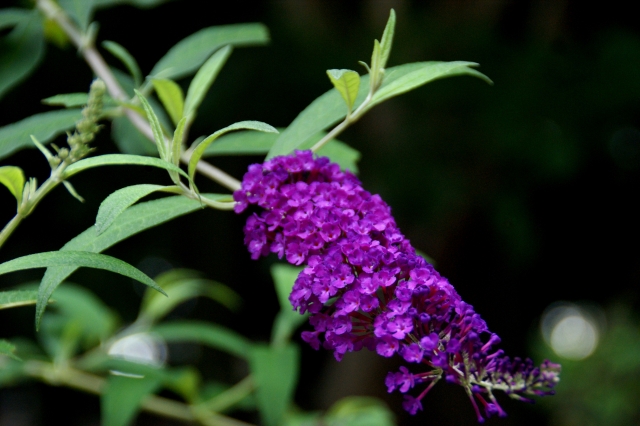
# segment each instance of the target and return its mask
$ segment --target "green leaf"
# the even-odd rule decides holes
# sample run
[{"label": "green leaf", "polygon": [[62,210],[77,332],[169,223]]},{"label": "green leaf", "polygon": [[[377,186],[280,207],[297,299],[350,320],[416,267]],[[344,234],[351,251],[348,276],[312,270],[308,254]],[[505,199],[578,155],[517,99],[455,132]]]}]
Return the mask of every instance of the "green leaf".
[{"label": "green leaf", "polygon": [[286,346],[270,347],[263,345],[256,345],[251,349],[250,368],[255,378],[257,404],[265,426],[274,426],[282,424],[283,416],[290,405],[298,378],[299,362],[299,348],[292,344]]},{"label": "green leaf", "polygon": [[110,165],[127,165],[148,166],[166,169],[168,171],[177,173],[189,179],[186,173],[178,167],[164,160],[152,157],[124,154],[106,154],[100,156],[92,157],[81,160],[68,166],[65,170],[63,179],[67,179],[78,173],[91,168]]},{"label": "green leaf", "polygon": [[77,107],[81,107],[87,104],[88,98],[88,93],[70,93],[66,94],[62,94],[56,95],[43,99],[41,103],[52,106]]},{"label": "green leaf", "polygon": [[[345,143],[335,139],[333,139],[323,146],[317,151],[317,155],[321,156],[325,156],[331,159],[331,161],[340,165],[341,169],[350,171],[355,174],[358,174],[359,170],[357,164],[361,157],[361,153]],[[322,131],[322,136],[318,136],[316,140],[309,144],[308,149],[325,135]],[[306,143],[300,148],[305,149],[307,148]]]},{"label": "green leaf", "polygon": [[257,132],[248,130],[246,131],[238,131],[220,136],[215,143],[208,146],[203,153],[202,157],[213,156],[236,155],[257,155],[266,154],[273,145],[279,135],[274,133]]},{"label": "green leaf", "polygon": [[325,420],[328,425],[335,426],[339,425],[358,426],[394,426],[395,424],[393,412],[380,399],[369,397],[352,396],[341,399],[331,406],[326,415]]},{"label": "green leaf", "polygon": [[[279,134],[248,131],[238,131],[221,136],[216,140],[216,144],[211,144],[204,152],[202,157],[211,156],[234,155],[266,155],[278,138]],[[354,173],[358,173],[357,163],[361,157],[361,153],[340,140],[333,139],[317,151],[317,155],[329,157],[331,161],[339,164],[343,170],[349,170]],[[298,149],[309,149],[319,140],[326,135],[326,132],[319,132],[300,145]],[[284,131],[284,129],[277,128],[280,132]]]},{"label": "green leaf", "polygon": [[21,204],[23,191],[25,180],[24,174],[21,168],[14,166],[4,166],[0,168],[0,184],[6,186],[16,199],[18,207]]},{"label": "green leaf", "polygon": [[4,9],[0,9],[0,31],[6,28],[13,27],[22,22],[28,19],[32,15],[28,9],[12,8],[8,8]]},{"label": "green leaf", "polygon": [[184,101],[183,92],[180,86],[172,80],[164,79],[152,79],[151,81],[158,96],[161,102],[171,118],[174,124],[177,124],[183,116],[184,106]]},{"label": "green leaf", "polygon": [[190,178],[193,179],[197,164],[206,148],[220,136],[231,131],[242,129],[248,129],[271,133],[278,133],[278,131],[273,127],[265,123],[257,121],[243,121],[241,122],[235,123],[218,131],[206,138],[193,149],[188,166],[188,173]]},{"label": "green leaf", "polygon": [[149,103],[143,95],[138,91],[134,89],[134,91],[140,100],[145,111],[153,132],[154,139],[161,159],[168,161],[167,148],[163,131],[157,116]]},{"label": "green leaf", "polygon": [[142,378],[135,378],[116,375],[109,375],[101,397],[101,424],[105,426],[124,426],[130,424],[138,412],[141,404],[145,398],[159,390],[162,384],[162,377],[149,375]]},{"label": "green leaf", "polygon": [[[128,50],[121,45],[113,41],[102,41],[102,46],[123,63],[133,78],[135,87],[139,87],[142,83],[142,74],[138,64],[134,57],[130,54]],[[76,0],[81,1],[83,0]]]},{"label": "green leaf", "polygon": [[[283,131],[267,155],[267,159],[280,155],[286,155],[297,149],[306,141],[314,135],[322,131],[341,120],[347,115],[344,106],[344,101],[338,92],[333,88],[316,99],[296,117],[292,123]],[[368,87],[369,75],[361,76],[361,82],[359,92],[354,107],[355,109],[366,98],[368,91]]]},{"label": "green leaf", "polygon": [[142,198],[154,192],[164,190],[168,187],[158,185],[146,184],[140,184],[119,189],[108,196],[101,204],[98,211],[95,224],[97,233],[100,234],[106,230],[115,220],[119,215]]},{"label": "green leaf", "polygon": [[[185,128],[187,121],[187,117],[183,117],[178,123],[174,132],[171,144],[171,162],[176,165],[180,164],[179,163],[182,152],[183,140],[183,136]],[[177,176],[175,176],[174,181],[177,185]]]},{"label": "green leaf", "polygon": [[289,295],[298,276],[303,268],[301,267],[296,267],[280,263],[276,263],[271,266],[271,273],[274,283],[281,310],[288,312],[295,313],[297,317],[302,317],[302,315],[297,314],[289,301]]},{"label": "green leaf", "polygon": [[206,322],[194,321],[173,321],[175,322],[164,323],[154,326],[151,331],[157,334],[168,342],[189,342],[202,344],[228,353],[243,359],[248,358],[252,343],[241,335],[231,330],[224,327]]},{"label": "green leaf", "polygon": [[178,79],[194,72],[217,50],[226,45],[231,45],[236,47],[258,45],[265,45],[270,39],[265,25],[254,23],[210,27],[203,29],[187,37],[179,42],[168,51],[153,68],[150,75],[159,78],[165,78]]},{"label": "green leaf", "polygon": [[380,43],[380,55],[378,64],[380,68],[384,69],[388,60],[392,46],[395,29],[396,20],[395,11],[391,9],[389,18],[385,27]]},{"label": "green leaf", "polygon": [[70,17],[74,19],[79,26],[81,30],[86,30],[90,22],[94,4],[94,0],[58,0],[59,5],[65,10]]},{"label": "green leaf", "polygon": [[0,292],[0,309],[5,309],[24,306],[33,305],[36,303],[37,295],[37,291],[23,290],[11,290],[9,291],[4,291]]},{"label": "green leaf", "polygon": [[386,74],[382,85],[373,97],[372,106],[382,102],[390,98],[407,92],[434,80],[447,77],[463,75],[471,75],[482,79],[492,85],[491,80],[483,74],[471,68],[479,65],[477,63],[458,61],[452,62],[422,62],[403,65],[389,69]]},{"label": "green leaf", "polygon": [[66,180],[62,182],[65,187],[70,194],[71,195],[79,201],[84,203],[84,198],[81,196],[79,194],[75,189],[71,183]]},{"label": "green leaf", "polygon": [[304,268],[291,266],[284,264],[274,264],[271,268],[271,272],[279,302],[281,307],[273,327],[272,334],[272,343],[277,346],[282,345],[289,340],[296,328],[302,324],[307,319],[308,315],[303,315],[294,310],[289,300],[289,295],[300,271]]},{"label": "green leaf", "polygon": [[42,113],[31,116],[19,121],[0,128],[0,159],[8,156],[14,152],[22,148],[27,147],[31,148],[33,145],[30,135],[34,135],[42,144],[49,142],[62,133],[75,127],[75,122],[82,118],[80,109],[71,109],[69,110],[61,110]]},{"label": "green leaf", "polygon": [[360,82],[360,77],[358,73],[352,70],[340,69],[341,70],[333,69],[331,70],[327,70],[327,75],[344,100],[347,105],[348,112],[351,113],[354,104],[359,90]]},{"label": "green leaf", "polygon": [[5,355],[15,360],[21,360],[14,353],[16,348],[13,344],[3,339],[0,339],[0,355]]},{"label": "green leaf", "polygon": [[[119,321],[118,317],[103,301],[92,292],[81,286],[67,282],[64,286],[57,289],[55,299],[54,307],[57,315],[63,318],[62,323],[75,323],[78,327],[79,337],[83,338],[88,347],[96,345],[110,337],[116,330],[117,325]],[[30,291],[26,291],[34,294],[34,299],[37,299],[38,289],[37,284],[24,286]]]},{"label": "green leaf", "polygon": [[[267,159],[280,155],[286,155],[297,149],[313,135],[337,123],[345,117],[344,102],[338,92],[332,89],[320,96],[301,112],[280,136],[267,155]],[[469,62],[419,62],[388,68],[382,85],[376,93],[374,99],[369,108],[387,99],[418,87],[435,79],[460,75],[469,75],[478,77],[490,83],[488,77],[469,67],[477,65]],[[355,110],[366,97],[368,92],[369,76],[362,76],[360,89],[354,106]]]},{"label": "green leaf", "polygon": [[0,39],[0,100],[4,94],[24,80],[34,71],[40,62],[44,54],[45,45],[44,40],[42,18],[36,10],[29,13],[29,17],[19,21],[7,36]]},{"label": "green leaf", "polygon": [[154,156],[158,155],[158,151],[154,143],[147,138],[131,123],[127,117],[116,117],[112,122],[112,129],[111,134],[119,150],[124,154]]},{"label": "green leaf", "polygon": [[216,52],[202,65],[195,75],[189,86],[184,106],[184,116],[188,117],[189,122],[193,120],[197,110],[209,89],[223,66],[230,55],[232,50],[231,46],[227,45]]},{"label": "green leaf", "polygon": [[165,291],[170,297],[159,297],[158,292],[146,291],[143,298],[140,309],[140,316],[147,318],[152,322],[155,322],[166,315],[173,309],[180,304],[190,299],[202,296],[208,297],[222,304],[231,310],[235,310],[239,307],[241,300],[237,293],[228,287],[220,283],[213,281],[201,278],[200,274],[193,271],[181,269],[177,269],[163,273],[155,278],[156,281]]},{"label": "green leaf", "polygon": [[[135,234],[175,218],[202,208],[200,202],[181,196],[174,196],[142,203],[133,206],[122,213],[106,231],[98,235],[95,226],[92,226],[65,244],[59,251],[84,251],[98,253]],[[54,266],[48,268],[43,277],[39,289],[39,302],[36,307],[36,327],[38,325],[46,306],[45,302],[49,300],[52,293],[63,281],[78,268],[74,266]],[[205,194],[209,197],[215,197],[215,194]]]},{"label": "green leaf", "polygon": [[[123,261],[110,256],[82,251],[52,251],[23,256],[0,264],[0,275],[11,272],[29,269],[56,266],[88,267],[105,270],[120,274],[136,280],[155,289],[164,294],[164,291],[149,277],[134,267]],[[41,301],[39,295],[39,303],[45,303],[46,299]]]}]

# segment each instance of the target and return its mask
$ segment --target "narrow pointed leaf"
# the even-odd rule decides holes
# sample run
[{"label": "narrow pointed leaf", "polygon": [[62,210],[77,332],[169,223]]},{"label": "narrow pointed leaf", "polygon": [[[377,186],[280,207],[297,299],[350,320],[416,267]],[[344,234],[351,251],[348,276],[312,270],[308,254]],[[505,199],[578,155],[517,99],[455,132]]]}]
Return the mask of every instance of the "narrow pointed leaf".
[{"label": "narrow pointed leaf", "polygon": [[159,98],[172,120],[174,124],[177,124],[183,115],[184,107],[184,101],[182,89],[178,84],[171,80],[165,79],[151,79],[152,83]]},{"label": "narrow pointed leaf", "polygon": [[195,172],[196,166],[202,155],[208,146],[223,134],[236,130],[247,129],[270,133],[278,133],[277,129],[265,123],[257,121],[244,121],[235,123],[220,130],[211,135],[198,144],[192,152],[188,167],[188,173],[190,178],[192,179]]},{"label": "narrow pointed leaf", "polygon": [[23,171],[19,167],[13,166],[4,166],[0,168],[0,184],[4,185],[12,194],[16,198],[18,207],[21,203],[24,185],[25,183],[25,179]]},{"label": "narrow pointed leaf", "polygon": [[65,169],[64,178],[65,180],[76,174],[87,169],[97,167],[111,165],[127,165],[148,166],[166,169],[167,171],[178,173],[188,179],[187,174],[180,168],[164,160],[152,157],[124,154],[107,154],[99,156],[84,159],[72,164]]},{"label": "narrow pointed leaf", "polygon": [[[109,256],[90,252],[78,251],[54,251],[34,254],[21,257],[0,264],[0,275],[12,272],[29,269],[56,266],[88,267],[105,270],[129,277],[149,286],[162,293],[164,292],[152,279],[138,269],[119,259]],[[45,303],[47,300],[40,300],[40,294],[38,303]]]},{"label": "narrow pointed leaf", "polygon": [[176,322],[162,323],[152,328],[152,331],[164,339],[168,342],[186,342],[202,344],[228,353],[245,360],[249,355],[252,345],[250,341],[241,335],[229,329],[212,323],[196,321],[174,321]]},{"label": "narrow pointed leaf", "polygon": [[1,127],[0,128],[0,159],[4,158],[16,151],[25,147],[34,148],[30,135],[34,135],[41,143],[45,144],[49,142],[59,135],[70,129],[74,128],[76,121],[82,118],[80,109],[51,111],[34,115],[17,122]]},{"label": "narrow pointed leaf", "polygon": [[121,45],[113,41],[102,41],[102,46],[106,49],[123,63],[133,78],[135,87],[139,87],[142,83],[142,74],[138,64],[134,57],[130,53],[128,50]]},{"label": "narrow pointed leaf", "polygon": [[[140,232],[188,213],[202,209],[200,202],[181,196],[174,196],[142,203],[133,206],[122,213],[106,231],[98,235],[95,226],[92,226],[65,244],[59,251],[84,251],[98,253]],[[51,266],[46,271],[39,286],[39,301],[36,308],[36,328],[39,323],[46,306],[45,302],[48,301],[55,289],[70,275],[76,270],[78,266]],[[211,198],[215,198],[217,194],[205,194]]]},{"label": "narrow pointed leaf", "polygon": [[45,157],[50,164],[54,157],[52,153],[43,145],[40,143],[34,135],[30,135],[32,142],[37,148]]},{"label": "narrow pointed leaf", "polygon": [[187,117],[183,117],[178,123],[174,132],[172,140],[171,151],[171,162],[176,165],[180,164],[179,163],[182,152],[183,140],[183,136],[187,119]]},{"label": "narrow pointed leaf", "polygon": [[358,73],[351,70],[342,69],[338,70],[334,69],[332,70],[327,70],[327,74],[335,88],[337,89],[347,105],[348,111],[351,112],[359,90],[360,82],[360,77]]},{"label": "narrow pointed leaf", "polygon": [[36,10],[30,12],[28,17],[18,23],[7,36],[0,38],[0,100],[5,93],[28,77],[37,67],[43,57],[45,46],[43,32],[42,18]]},{"label": "narrow pointed leaf", "polygon": [[58,0],[59,5],[67,12],[67,14],[73,18],[82,30],[86,30],[89,25],[94,5],[94,0]]},{"label": "narrow pointed leaf", "polygon": [[87,104],[88,98],[88,93],[72,93],[55,95],[42,100],[42,103],[53,106],[76,107],[80,107]]},{"label": "narrow pointed leaf", "polygon": [[380,65],[381,59],[381,49],[380,44],[378,40],[374,40],[374,46],[372,54],[370,71],[370,91],[372,92],[376,90],[380,86],[382,78],[384,77],[384,75]]},{"label": "narrow pointed leaf", "polygon": [[105,426],[124,426],[130,424],[138,412],[142,401],[148,396],[159,390],[162,384],[162,377],[158,375],[156,376],[148,375],[141,378],[135,378],[116,375],[110,375],[107,380],[106,384],[101,397],[101,424]]},{"label": "narrow pointed leaf", "polygon": [[191,121],[201,103],[221,69],[230,55],[232,50],[231,46],[227,45],[216,52],[205,62],[195,75],[189,86],[184,106],[184,115]]},{"label": "narrow pointed leaf", "polygon": [[35,305],[37,297],[37,290],[11,290],[9,291],[4,291],[0,292],[0,309],[5,309],[23,306]]},{"label": "narrow pointed leaf", "polygon": [[299,362],[299,348],[292,344],[286,346],[272,347],[261,345],[256,345],[251,349],[250,368],[255,379],[257,404],[263,421],[260,423],[269,426],[274,426],[282,424],[283,416],[290,405],[298,378]]},{"label": "narrow pointed leaf", "polygon": [[264,25],[255,23],[241,24],[217,26],[205,28],[187,37],[179,42],[168,51],[153,68],[149,75],[160,78],[170,78],[175,80],[193,73],[217,50],[226,45],[231,45],[235,47],[267,44],[269,40],[268,30]]},{"label": "narrow pointed leaf", "polygon": [[[71,93],[55,95],[44,99],[41,102],[44,104],[54,106],[62,106],[67,108],[74,107],[82,107],[87,104],[88,100],[88,93],[82,92],[78,93]],[[119,104],[109,96],[105,94],[103,98],[103,104],[106,106],[115,106]]]},{"label": "narrow pointed leaf", "polygon": [[166,188],[165,186],[148,184],[141,184],[127,187],[118,190],[109,195],[101,204],[98,211],[95,224],[97,233],[100,234],[106,230],[116,219],[119,215],[142,198],[154,192],[162,190]]},{"label": "narrow pointed leaf", "polygon": [[375,94],[373,98],[372,106],[384,101],[390,98],[407,92],[434,80],[447,77],[463,75],[469,75],[481,78],[491,84],[491,80],[483,74],[471,68],[479,65],[477,63],[458,61],[452,62],[426,62],[414,63],[392,68],[387,71],[383,84]]},{"label": "narrow pointed leaf", "polygon": [[392,46],[395,29],[396,19],[395,11],[391,9],[389,18],[382,36],[380,43],[380,58],[379,67],[385,69],[390,53]]},{"label": "narrow pointed leaf", "polygon": [[21,360],[14,353],[16,349],[15,345],[3,339],[0,339],[0,355],[5,355],[15,360]]},{"label": "narrow pointed leaf", "polygon": [[163,132],[157,116],[147,100],[139,91],[135,90],[134,91],[140,100],[145,111],[147,115],[148,120],[151,126],[154,137],[155,142],[161,159],[167,160],[167,149]]},{"label": "narrow pointed leaf", "polygon": [[80,196],[71,183],[66,180],[62,182],[65,187],[70,194],[80,202],[84,202],[84,197]]},{"label": "narrow pointed leaf", "polygon": [[[268,159],[278,155],[286,155],[298,148],[313,135],[337,123],[345,117],[344,105],[341,97],[336,90],[332,89],[316,99],[296,117],[292,123],[281,134],[267,156]],[[439,78],[461,75],[469,75],[478,77],[490,83],[488,77],[469,67],[477,65],[469,62],[420,62],[401,65],[387,69],[383,83],[374,97],[374,101],[370,107],[378,103]],[[353,108],[357,109],[368,93],[369,76],[362,76],[359,93]]]}]

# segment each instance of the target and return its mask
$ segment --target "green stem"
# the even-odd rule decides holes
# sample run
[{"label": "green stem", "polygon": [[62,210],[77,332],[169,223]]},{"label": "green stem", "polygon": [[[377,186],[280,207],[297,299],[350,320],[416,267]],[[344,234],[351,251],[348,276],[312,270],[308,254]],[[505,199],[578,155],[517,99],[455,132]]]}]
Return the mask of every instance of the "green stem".
[{"label": "green stem", "polygon": [[61,182],[64,170],[70,163],[67,158],[59,166],[52,170],[50,177],[32,194],[27,194],[28,199],[23,200],[22,205],[18,207],[18,212],[2,230],[0,233],[0,249],[5,242],[21,222],[25,218],[29,215],[41,200],[46,195]]},{"label": "green stem", "polygon": [[346,116],[344,120],[330,131],[311,148],[311,151],[316,152],[329,141],[335,138],[347,128],[361,118],[370,107],[371,102],[373,98],[374,92],[370,91],[366,98],[354,112]]},{"label": "green stem", "polygon": [[[37,7],[49,18],[56,21],[82,53],[86,61],[99,78],[103,80],[112,97],[123,101],[127,99],[127,95],[117,81],[106,63],[94,46],[93,40],[88,38],[80,32],[68,18],[60,7],[50,0],[37,0]],[[0,233],[0,249],[24,218],[28,216],[43,197],[64,180],[63,173],[66,167],[73,162],[82,158],[87,153],[77,156],[71,155],[64,160],[59,166],[52,170],[50,177],[26,200],[19,206],[17,214],[7,223]],[[233,191],[240,189],[240,182],[210,164],[200,161],[197,166],[197,170],[208,177]],[[152,130],[148,123],[134,111],[125,108],[125,113],[132,123],[146,136],[151,140],[154,140]],[[189,191],[186,195],[192,198],[197,198],[210,207],[223,210],[232,210],[234,203],[223,203],[207,199]],[[187,164],[189,160],[184,154],[180,159]]]},{"label": "green stem", "polygon": [[[69,367],[62,367],[42,361],[31,360],[24,363],[24,372],[29,376],[55,386],[65,386],[85,392],[100,395],[105,385],[106,380],[104,378]],[[198,422],[203,425],[210,426],[254,426],[247,423],[239,421],[229,417],[214,413],[209,410],[203,411],[202,407],[193,407],[184,403],[155,395],[151,395],[144,400],[141,405],[142,410],[168,418],[189,422]]]},{"label": "green stem", "polygon": [[[104,81],[111,96],[115,99],[121,101],[127,100],[128,96],[117,81],[111,70],[96,48],[93,40],[86,37],[69,19],[63,10],[51,0],[37,0],[37,7],[50,19],[58,23],[77,48],[96,75]],[[241,185],[238,180],[212,165],[200,160],[195,168],[203,175],[225,187],[233,191],[240,189]],[[150,126],[145,119],[132,110],[125,108],[124,113],[136,128],[147,138],[154,142],[153,133]],[[189,159],[183,155],[180,160],[187,165]]]},{"label": "green stem", "polygon": [[204,407],[210,411],[219,412],[233,406],[241,401],[255,390],[255,383],[252,376],[249,375],[235,385],[218,395],[200,404],[201,407]]},{"label": "green stem", "polygon": [[0,233],[0,249],[4,243],[18,226],[24,217],[18,213],[7,223]]}]

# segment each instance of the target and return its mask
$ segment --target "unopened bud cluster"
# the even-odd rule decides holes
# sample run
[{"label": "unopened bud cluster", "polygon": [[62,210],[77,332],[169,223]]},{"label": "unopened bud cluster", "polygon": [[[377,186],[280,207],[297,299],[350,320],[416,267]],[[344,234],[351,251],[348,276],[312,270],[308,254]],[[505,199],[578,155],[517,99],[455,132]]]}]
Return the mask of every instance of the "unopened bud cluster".
[{"label": "unopened bud cluster", "polygon": [[[76,123],[76,129],[73,134],[68,134],[68,143],[71,148],[71,156],[74,161],[87,155],[91,150],[87,145],[94,139],[101,126],[97,124],[101,116],[103,107],[103,98],[106,92],[106,85],[102,80],[97,79],[91,84],[87,104],[82,111],[82,119]],[[58,151],[58,156],[63,159],[62,155],[62,151]],[[64,154],[65,159],[69,154],[68,152]]]},{"label": "unopened bud cluster", "polygon": [[[420,256],[398,229],[388,205],[378,196],[365,191],[356,177],[325,158],[314,158],[311,151],[298,151],[293,155],[274,158],[262,164],[253,164],[244,177],[241,189],[233,193],[238,214],[254,204],[259,209],[250,215],[245,226],[245,243],[254,259],[272,252],[295,265],[306,265],[294,284],[289,300],[297,311],[311,313],[310,322],[315,331],[302,332],[302,338],[317,350],[321,346],[332,351],[339,361],[345,353],[367,347],[385,358],[398,354],[417,372],[413,373],[405,366],[387,376],[386,383],[389,392],[397,390],[405,394],[404,408],[413,414],[422,409],[422,399],[440,377],[465,387],[479,421],[484,421],[480,407],[486,416],[505,414],[493,395],[493,390],[502,390],[513,398],[528,401],[528,396],[550,395],[559,379],[560,366],[546,361],[538,368],[529,360],[512,359],[492,347],[501,340],[489,331],[484,320],[458,294],[451,284]],[[423,384],[428,385],[416,396],[410,396],[409,392]]]}]

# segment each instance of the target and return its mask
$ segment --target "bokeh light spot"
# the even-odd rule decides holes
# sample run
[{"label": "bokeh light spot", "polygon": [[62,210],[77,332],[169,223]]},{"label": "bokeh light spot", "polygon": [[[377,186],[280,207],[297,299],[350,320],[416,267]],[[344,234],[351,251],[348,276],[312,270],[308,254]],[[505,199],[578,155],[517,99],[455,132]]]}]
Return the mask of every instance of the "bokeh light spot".
[{"label": "bokeh light spot", "polygon": [[586,309],[577,305],[566,303],[556,303],[549,307],[542,316],[541,329],[544,339],[558,356],[573,360],[581,360],[586,358],[594,352],[597,346],[600,333],[598,323],[593,315]]}]

